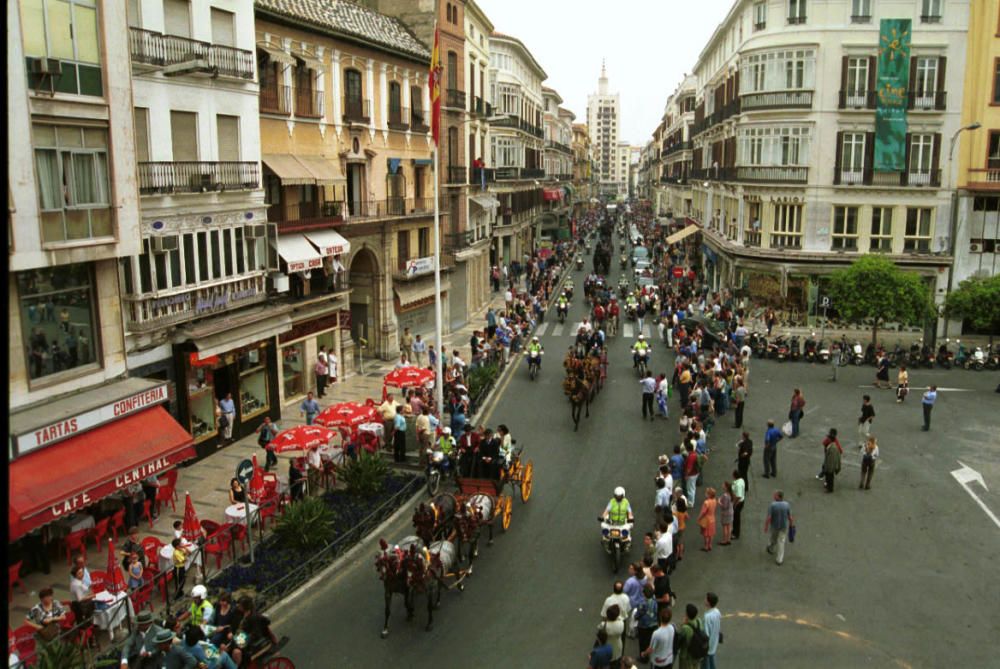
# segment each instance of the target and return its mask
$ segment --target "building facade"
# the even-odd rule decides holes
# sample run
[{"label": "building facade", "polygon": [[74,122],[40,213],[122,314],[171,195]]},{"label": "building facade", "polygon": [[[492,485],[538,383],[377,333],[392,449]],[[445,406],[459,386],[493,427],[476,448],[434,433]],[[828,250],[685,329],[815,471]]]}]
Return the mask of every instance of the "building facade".
[{"label": "building facade", "polygon": [[[785,306],[800,321],[815,315],[825,275],[863,253],[878,252],[924,277],[938,301],[944,297],[951,264],[947,226],[951,201],[941,147],[960,126],[969,6],[961,2],[910,3],[904,7],[851,0],[817,6],[773,0],[737,1],[703,50],[693,70],[693,119],[689,125],[691,97],[687,83],[672,98],[667,112],[662,179],[670,209],[681,203],[691,219],[703,226],[703,259],[711,286],[730,285],[762,302]],[[876,137],[877,82],[881,19],[909,20],[908,84],[905,91],[906,133],[892,147],[901,157],[894,169],[875,170],[876,142],[889,146],[885,136]],[[688,150],[691,156],[685,184],[684,167]]]},{"label": "building facade", "polygon": [[573,181],[574,189],[572,199],[574,219],[580,216],[590,207],[592,198],[596,199],[596,190],[594,186],[594,176],[591,144],[587,125],[583,123],[575,123],[571,125],[572,133],[573,171]]},{"label": "building facade", "polygon": [[605,67],[603,63],[596,93],[588,96],[587,105],[587,125],[594,153],[595,167],[602,194],[612,196],[624,195],[627,191],[627,161],[623,172],[620,136],[621,121],[620,98],[618,93],[611,93]]}]

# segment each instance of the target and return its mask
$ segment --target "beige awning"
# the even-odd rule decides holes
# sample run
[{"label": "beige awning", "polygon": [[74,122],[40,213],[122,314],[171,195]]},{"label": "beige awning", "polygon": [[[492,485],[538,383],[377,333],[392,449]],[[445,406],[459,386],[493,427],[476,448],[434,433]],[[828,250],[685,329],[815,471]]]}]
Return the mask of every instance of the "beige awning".
[{"label": "beige awning", "polygon": [[291,234],[278,235],[276,249],[280,257],[287,263],[287,273],[300,272],[306,272],[317,268],[321,268],[323,263],[322,256],[302,234],[295,233]]},{"label": "beige awning", "polygon": [[[436,293],[434,279],[431,275],[420,280],[407,282],[394,282],[393,289],[399,299],[401,308],[405,308],[416,303],[435,297]],[[447,292],[450,288],[450,283],[442,279],[441,286],[442,293]]]},{"label": "beige awning", "polygon": [[295,66],[295,60],[293,56],[284,51],[279,46],[268,44],[262,42],[258,42],[256,46],[259,49],[267,53],[272,60],[289,66]]},{"label": "beige awning", "polygon": [[692,224],[673,234],[667,237],[665,241],[667,245],[675,244],[700,230],[699,226]]},{"label": "beige awning", "polygon": [[470,200],[485,210],[490,211],[499,207],[500,205],[499,200],[491,195],[471,195]]},{"label": "beige awning", "polygon": [[303,61],[309,69],[311,69],[317,72],[324,72],[324,63],[313,55],[301,52],[294,52],[293,56]]},{"label": "beige awning", "polygon": [[317,183],[317,176],[293,155],[289,154],[263,154],[261,158],[263,163],[276,174],[284,185],[311,185]]},{"label": "beige awning", "polygon": [[326,256],[346,254],[350,252],[350,242],[337,232],[333,230],[325,229],[318,230],[310,230],[303,233],[310,242],[317,247],[321,255]]},{"label": "beige awning", "polygon": [[333,162],[320,156],[296,155],[292,157],[303,165],[309,172],[313,174],[315,181],[318,185],[333,185],[337,183],[346,183],[346,177],[337,176]]}]

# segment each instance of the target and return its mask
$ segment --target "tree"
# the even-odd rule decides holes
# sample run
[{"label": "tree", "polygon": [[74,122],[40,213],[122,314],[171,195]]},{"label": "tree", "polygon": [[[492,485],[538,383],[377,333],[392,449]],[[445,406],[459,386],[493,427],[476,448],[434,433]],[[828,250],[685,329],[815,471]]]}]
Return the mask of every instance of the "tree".
[{"label": "tree", "polygon": [[835,272],[831,275],[830,288],[834,306],[840,314],[850,321],[859,322],[867,318],[872,319],[872,343],[877,345],[877,332],[880,325],[890,321],[905,324],[917,324],[934,313],[927,285],[917,273],[904,271],[882,256],[866,255],[853,262],[850,267]]},{"label": "tree", "polygon": [[1000,332],[1000,274],[987,278],[972,278],[962,281],[957,288],[946,297],[944,308],[945,315],[969,321],[970,325],[977,330],[986,330],[989,334],[991,345],[995,333]]}]

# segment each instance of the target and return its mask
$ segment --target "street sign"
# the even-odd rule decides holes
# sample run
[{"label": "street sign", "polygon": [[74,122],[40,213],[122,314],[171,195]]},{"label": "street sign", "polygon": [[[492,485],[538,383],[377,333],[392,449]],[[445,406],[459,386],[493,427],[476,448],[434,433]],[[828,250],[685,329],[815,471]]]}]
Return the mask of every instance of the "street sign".
[{"label": "street sign", "polygon": [[253,462],[249,459],[243,459],[236,468],[235,477],[243,485],[247,485],[253,474]]},{"label": "street sign", "polygon": [[681,267],[677,266],[678,267],[674,267],[672,271],[674,278],[682,278],[684,274],[684,270]]},{"label": "street sign", "polygon": [[833,305],[829,296],[820,296],[820,307],[824,309],[830,308]]}]

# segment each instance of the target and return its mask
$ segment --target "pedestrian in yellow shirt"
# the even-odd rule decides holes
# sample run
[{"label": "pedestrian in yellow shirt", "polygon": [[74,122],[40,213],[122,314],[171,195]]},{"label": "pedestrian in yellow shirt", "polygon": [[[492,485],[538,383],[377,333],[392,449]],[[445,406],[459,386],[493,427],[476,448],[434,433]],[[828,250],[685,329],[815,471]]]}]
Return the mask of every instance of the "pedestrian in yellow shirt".
[{"label": "pedestrian in yellow shirt", "polygon": [[183,590],[186,573],[186,565],[188,557],[187,551],[182,545],[181,539],[175,538],[171,543],[173,550],[172,560],[173,562],[175,585],[176,585],[175,594],[175,598],[179,598],[183,594]]}]

